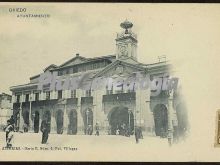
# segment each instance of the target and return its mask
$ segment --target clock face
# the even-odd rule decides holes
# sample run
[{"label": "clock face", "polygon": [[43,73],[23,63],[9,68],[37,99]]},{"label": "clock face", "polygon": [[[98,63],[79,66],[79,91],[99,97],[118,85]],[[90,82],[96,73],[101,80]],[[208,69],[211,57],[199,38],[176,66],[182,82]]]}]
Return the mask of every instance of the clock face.
[{"label": "clock face", "polygon": [[126,46],[122,45],[124,46],[122,46],[119,48],[121,55],[126,55],[127,50],[126,52]]}]

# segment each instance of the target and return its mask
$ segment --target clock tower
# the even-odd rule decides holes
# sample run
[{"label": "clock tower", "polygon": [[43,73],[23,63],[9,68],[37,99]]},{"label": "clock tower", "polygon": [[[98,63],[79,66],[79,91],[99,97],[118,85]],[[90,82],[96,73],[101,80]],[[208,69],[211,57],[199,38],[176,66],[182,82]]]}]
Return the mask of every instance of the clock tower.
[{"label": "clock tower", "polygon": [[116,43],[116,53],[117,59],[121,59],[129,57],[137,61],[137,35],[132,32],[131,29],[133,25],[132,23],[126,20],[119,25],[126,30],[122,32],[117,34]]}]

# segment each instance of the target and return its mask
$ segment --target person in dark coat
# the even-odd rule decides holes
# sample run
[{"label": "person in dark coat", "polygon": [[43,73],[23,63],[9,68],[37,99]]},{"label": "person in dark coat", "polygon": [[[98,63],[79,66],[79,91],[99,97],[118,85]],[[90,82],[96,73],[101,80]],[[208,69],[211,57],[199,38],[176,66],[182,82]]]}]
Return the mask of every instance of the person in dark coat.
[{"label": "person in dark coat", "polygon": [[50,124],[47,120],[43,120],[41,124],[42,139],[42,143],[41,141],[42,144],[46,144],[48,139],[49,132],[50,128]]},{"label": "person in dark coat", "polygon": [[140,139],[143,139],[142,128],[143,127],[139,127],[139,131],[140,135],[139,134]]},{"label": "person in dark coat", "polygon": [[8,121],[7,119],[7,124],[4,128],[4,130],[6,133],[6,142],[7,144],[8,135],[10,131],[9,128],[13,126],[11,124],[9,119]]},{"label": "person in dark coat", "polygon": [[99,136],[99,126],[97,122],[95,126],[95,131],[96,131],[95,135]]},{"label": "person in dark coat", "polygon": [[26,123],[25,122],[23,126],[24,132],[28,132],[28,124]]},{"label": "person in dark coat", "polygon": [[136,143],[139,143],[139,140],[140,136],[139,138],[140,134],[140,131],[138,127],[135,127],[135,137]]},{"label": "person in dark coat", "polygon": [[14,132],[13,134],[14,130],[14,128],[11,124],[8,129],[9,131],[8,136],[6,140],[7,146],[5,147],[10,148],[12,147],[12,140],[14,136]]}]

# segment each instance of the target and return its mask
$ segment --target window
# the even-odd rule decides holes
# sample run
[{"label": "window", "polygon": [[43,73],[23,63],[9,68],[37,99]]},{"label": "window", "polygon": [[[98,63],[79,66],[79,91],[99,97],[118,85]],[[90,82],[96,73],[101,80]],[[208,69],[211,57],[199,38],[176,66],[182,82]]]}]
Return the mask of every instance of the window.
[{"label": "window", "polygon": [[73,73],[77,73],[78,72],[78,68],[77,67],[73,67]]},{"label": "window", "polygon": [[86,97],[90,97],[91,95],[91,90],[86,90]]},{"label": "window", "polygon": [[58,76],[64,75],[63,74],[63,72],[62,71],[58,71]]},{"label": "window", "polygon": [[76,90],[71,90],[71,98],[76,98]]},{"label": "window", "polygon": [[20,95],[16,95],[16,102],[19,103],[20,101]]},{"label": "window", "polygon": [[94,67],[94,69],[97,69],[97,64],[95,62]]},{"label": "window", "polygon": [[25,97],[25,102],[28,102],[29,100],[29,94],[26,94]]},{"label": "window", "polygon": [[46,91],[46,100],[49,100],[50,98],[50,91]]},{"label": "window", "polygon": [[39,93],[35,93],[35,101],[38,101],[39,99]]},{"label": "window", "polygon": [[100,68],[101,63],[99,63],[101,62],[97,63],[97,68]]},{"label": "window", "polygon": [[58,93],[58,99],[62,99],[62,90],[59,90]]},{"label": "window", "polygon": [[69,69],[67,69],[66,72],[66,74],[69,74]]},{"label": "window", "polygon": [[109,95],[113,94],[113,84],[112,87],[109,91],[108,88],[108,86],[106,86],[106,94]]}]

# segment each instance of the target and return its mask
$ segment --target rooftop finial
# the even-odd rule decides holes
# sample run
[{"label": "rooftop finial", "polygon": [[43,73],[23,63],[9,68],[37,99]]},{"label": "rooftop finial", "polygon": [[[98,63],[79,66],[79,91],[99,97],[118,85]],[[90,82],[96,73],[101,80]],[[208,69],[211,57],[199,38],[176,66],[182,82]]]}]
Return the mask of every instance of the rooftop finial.
[{"label": "rooftop finial", "polygon": [[131,22],[127,21],[127,17],[126,20],[119,25],[124,29],[125,29],[125,34],[128,34],[128,29],[133,27],[133,24]]}]

